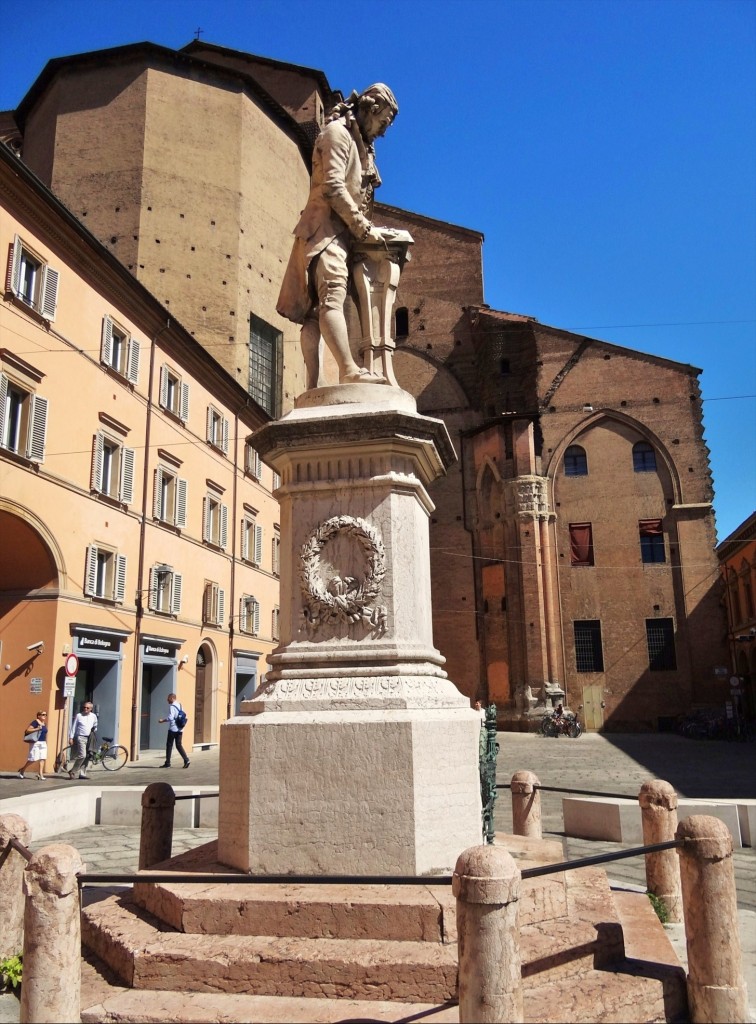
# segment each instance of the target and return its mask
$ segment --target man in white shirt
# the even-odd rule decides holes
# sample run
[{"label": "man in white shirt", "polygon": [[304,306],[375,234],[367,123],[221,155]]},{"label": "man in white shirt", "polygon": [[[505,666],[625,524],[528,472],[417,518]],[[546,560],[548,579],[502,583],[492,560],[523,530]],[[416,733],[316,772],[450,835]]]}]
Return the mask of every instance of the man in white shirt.
[{"label": "man in white shirt", "polygon": [[93,704],[89,701],[85,701],[82,707],[82,711],[74,717],[69,736],[69,742],[73,745],[75,757],[71,769],[68,773],[70,778],[87,779],[86,769],[88,762],[90,741],[94,739],[98,724],[97,716],[93,712]]},{"label": "man in white shirt", "polygon": [[182,743],[183,725],[180,729],[177,720],[178,712],[183,710],[181,705],[177,700],[176,693],[170,693],[167,698],[169,705],[167,717],[158,719],[160,723],[168,722],[168,728],[165,763],[161,767],[171,767],[171,757],[174,744],[178,753],[182,758],[184,768],[189,768],[190,762]]}]

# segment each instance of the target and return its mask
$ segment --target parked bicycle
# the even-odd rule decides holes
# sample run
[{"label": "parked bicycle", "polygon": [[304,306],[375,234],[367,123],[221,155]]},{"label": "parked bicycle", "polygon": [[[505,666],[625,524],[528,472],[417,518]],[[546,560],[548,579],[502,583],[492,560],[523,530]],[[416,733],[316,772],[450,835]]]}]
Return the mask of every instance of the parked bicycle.
[{"label": "parked bicycle", "polygon": [[[122,745],[113,745],[112,738],[103,738],[101,745],[89,755],[87,767],[98,766],[100,765],[108,771],[117,771],[125,765],[128,759],[128,750]],[[76,758],[76,753],[73,746],[67,746],[61,751],[56,759],[55,766],[56,771],[65,774],[69,772]]]},{"label": "parked bicycle", "polygon": [[543,736],[553,737],[568,736],[572,738],[578,738],[582,733],[582,728],[576,716],[572,713],[564,711],[560,706],[549,714],[545,715],[541,722],[540,731]]}]

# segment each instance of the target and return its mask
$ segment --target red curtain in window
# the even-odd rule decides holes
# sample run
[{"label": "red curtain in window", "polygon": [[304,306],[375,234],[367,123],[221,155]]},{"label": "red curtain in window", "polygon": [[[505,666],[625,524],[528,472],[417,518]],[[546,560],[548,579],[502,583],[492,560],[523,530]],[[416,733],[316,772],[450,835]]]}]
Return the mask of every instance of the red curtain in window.
[{"label": "red curtain in window", "polygon": [[571,552],[571,564],[575,566],[590,566],[594,565],[592,538],[592,523],[587,523],[569,525]]},{"label": "red curtain in window", "polygon": [[643,520],[639,521],[639,530],[640,536],[650,536],[661,535],[663,532],[661,519],[655,519],[653,520]]}]

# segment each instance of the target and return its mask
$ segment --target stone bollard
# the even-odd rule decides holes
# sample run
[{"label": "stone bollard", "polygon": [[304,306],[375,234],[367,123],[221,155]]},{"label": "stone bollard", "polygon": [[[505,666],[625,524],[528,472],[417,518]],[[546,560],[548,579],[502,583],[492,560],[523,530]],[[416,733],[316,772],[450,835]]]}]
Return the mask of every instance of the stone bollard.
[{"label": "stone bollard", "polygon": [[746,988],[743,978],[734,868],[732,838],[725,824],[710,816],[694,815],[681,822],[675,835],[686,842],[678,850],[680,863],[688,961],[687,987],[691,1022],[695,1024],[702,1022],[742,1022],[748,1020]]},{"label": "stone bollard", "polygon": [[56,1024],[61,1021],[80,1022],[81,931],[79,890],[77,876],[84,868],[78,851],[70,845],[54,844],[37,851],[27,865],[24,875],[26,898],[24,923],[23,978],[21,989],[20,1024]]},{"label": "stone bollard", "polygon": [[[638,798],[642,814],[643,844],[650,845],[674,840],[678,822],[677,817],[678,798],[675,790],[667,781],[653,780],[643,784],[639,792]],[[645,854],[647,890],[664,902],[671,923],[679,923],[683,921],[679,858],[675,849]]]},{"label": "stone bollard", "polygon": [[0,814],[0,921],[2,925],[0,932],[0,959],[17,955],[22,951],[24,908],[23,877],[26,861],[25,857],[9,845],[11,838],[27,847],[31,840],[31,828],[24,818],[16,814]]},{"label": "stone bollard", "polygon": [[520,871],[511,855],[504,848],[493,845],[470,847],[458,857],[453,878],[453,892],[456,898],[459,965],[459,1017],[461,1024],[497,1022],[523,1022],[523,1002],[519,927]]},{"label": "stone bollard", "polygon": [[142,812],[140,842],[139,865],[140,870],[146,869],[171,857],[175,807],[176,796],[173,788],[167,783],[158,782],[148,785],[142,795]]},{"label": "stone bollard", "polygon": [[511,778],[511,789],[513,824],[513,834],[542,839],[541,802],[538,777],[530,771],[521,770],[516,772]]}]

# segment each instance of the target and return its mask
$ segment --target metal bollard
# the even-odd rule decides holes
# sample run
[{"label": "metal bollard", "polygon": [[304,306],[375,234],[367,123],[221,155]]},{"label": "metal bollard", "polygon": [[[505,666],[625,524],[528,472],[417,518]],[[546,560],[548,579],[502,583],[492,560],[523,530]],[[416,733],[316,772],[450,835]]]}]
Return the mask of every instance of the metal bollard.
[{"label": "metal bollard", "polygon": [[710,816],[694,815],[681,822],[675,836],[685,841],[679,852],[688,960],[687,987],[691,1021],[695,1024],[706,1022],[734,1023],[748,1020],[747,994],[743,976],[738,920],[732,837],[724,823]]},{"label": "metal bollard", "polygon": [[[642,784],[638,797],[641,810],[644,845],[652,845],[673,840],[678,826],[677,813],[678,800],[676,791],[667,781],[653,780]],[[663,902],[667,910],[670,922],[678,923],[683,921],[679,858],[675,849],[645,854],[647,889]]]},{"label": "metal bollard", "polygon": [[80,901],[77,875],[84,867],[77,849],[65,844],[53,844],[36,852],[26,867],[24,875],[25,903],[23,961],[23,982],[21,987],[20,1024],[57,1024],[61,1021],[80,1022],[81,931],[80,918]]},{"label": "metal bollard", "polygon": [[167,783],[158,782],[148,785],[142,795],[142,811],[140,841],[139,870],[146,869],[171,857],[176,796],[173,788]]},{"label": "metal bollard", "polygon": [[26,865],[26,858],[9,844],[12,839],[27,847],[31,840],[31,828],[24,818],[16,814],[0,814],[0,920],[2,924],[0,931],[0,959],[17,955],[21,952],[23,945],[24,896],[23,889],[23,876]]},{"label": "metal bollard", "polygon": [[457,861],[453,878],[453,892],[456,898],[459,965],[459,1017],[461,1024],[479,1024],[519,1022],[524,1021],[519,928],[519,904],[521,884],[521,873],[511,855],[503,848],[492,844],[470,848],[462,853]]},{"label": "metal bollard", "polygon": [[533,772],[520,770],[513,775],[511,781],[511,790],[513,825],[513,834],[541,839],[542,835],[541,802],[539,786],[541,782]]}]

